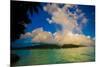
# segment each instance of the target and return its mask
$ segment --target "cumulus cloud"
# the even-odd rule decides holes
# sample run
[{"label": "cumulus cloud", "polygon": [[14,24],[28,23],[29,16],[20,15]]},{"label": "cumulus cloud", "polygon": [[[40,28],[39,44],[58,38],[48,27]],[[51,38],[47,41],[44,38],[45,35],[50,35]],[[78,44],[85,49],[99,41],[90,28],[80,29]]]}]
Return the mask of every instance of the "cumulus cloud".
[{"label": "cumulus cloud", "polygon": [[[62,26],[63,30],[66,30],[64,29],[69,30],[73,32],[75,32],[72,30],[76,30],[78,34],[79,33],[82,33],[81,29],[82,30],[84,25],[86,24],[88,19],[86,18],[84,14],[78,7],[78,6],[72,4],[70,5],[65,5],[62,7],[61,7],[57,4],[46,4],[48,5],[44,6],[44,10],[50,14],[52,16],[50,20],[49,17],[47,20],[50,22],[54,23],[59,24]],[[72,8],[74,7],[76,9],[73,14],[72,12],[71,12],[69,8],[73,9]],[[80,19],[81,19],[80,24],[78,24],[77,20]]]},{"label": "cumulus cloud", "polygon": [[57,42],[55,41],[51,32],[44,31],[42,27],[40,28],[35,29],[31,32],[27,32],[27,33],[21,35],[20,38],[20,39],[29,38],[27,37],[32,37],[32,42],[38,42],[51,43],[53,44]]},{"label": "cumulus cloud", "polygon": [[92,40],[90,36],[86,36],[82,34],[79,34],[73,33],[70,31],[66,31],[63,33],[60,31],[56,32],[53,34],[49,32],[45,31],[41,28],[38,28],[34,30],[30,33],[27,33],[23,35],[24,36],[20,38],[23,38],[32,37],[32,42],[38,42],[39,43],[40,42],[52,44],[56,44],[60,46],[62,46],[66,44],[67,45],[68,44],[81,45],[86,45],[87,46],[94,45],[94,40]]},{"label": "cumulus cloud", "polygon": [[84,45],[89,46],[94,44],[94,41],[89,37],[91,36],[86,36],[82,34],[75,34],[69,31],[67,31],[66,34],[63,34],[59,32],[57,32],[53,35],[55,35],[55,39],[61,46],[65,44],[71,44],[80,45]]},{"label": "cumulus cloud", "polygon": [[[86,45],[88,46],[92,44],[94,45],[94,41],[90,36],[86,36],[83,34],[82,33],[82,29],[84,24],[86,24],[88,19],[86,18],[84,14],[78,7],[79,6],[73,5],[65,5],[61,7],[60,8],[58,4],[48,4],[43,7],[45,11],[49,13],[51,16],[51,18],[46,18],[47,21],[51,24],[51,23],[55,23],[61,25],[62,29],[63,30],[58,30],[54,33],[53,34],[50,32],[44,31],[42,27],[40,28],[35,29],[31,32],[30,33],[28,32],[23,35],[21,35],[21,38],[28,37],[32,37],[32,42],[39,42],[50,43],[54,43],[59,45],[60,46],[64,45],[65,44],[69,44],[82,45]],[[69,8],[73,8],[74,6],[76,9],[74,12],[73,14],[69,9]],[[78,19],[82,19],[80,23],[79,25],[77,21]]]},{"label": "cumulus cloud", "polygon": [[43,7],[46,9],[43,9],[52,15],[52,16],[51,20],[55,23],[60,24],[62,26],[63,30],[66,28],[66,30],[71,30],[71,31],[76,28],[76,30],[78,26],[76,25],[78,25],[75,19],[75,15],[70,12],[68,12],[69,10],[68,9],[69,7],[73,7],[73,5],[65,5],[61,8],[60,9],[59,5],[55,4],[47,4],[47,6]]},{"label": "cumulus cloud", "polygon": [[[61,7],[57,4],[46,4],[48,5],[44,6],[44,10],[46,11],[52,16],[51,19],[48,20],[52,20],[52,23],[54,23],[58,24],[62,26],[62,30],[58,32],[58,31],[54,34],[55,36],[54,35],[55,40],[61,44],[78,44],[76,45],[81,44],[91,44],[92,43],[92,39],[91,41],[90,36],[86,36],[81,33],[83,33],[82,30],[85,25],[86,24],[87,24],[88,19],[86,18],[84,13],[83,13],[81,9],[79,9],[77,5],[72,5],[74,4],[69,5],[65,5]],[[72,9],[74,7],[75,9],[75,10],[73,13],[69,10]],[[81,19],[80,24],[78,24],[78,21],[76,20]]]},{"label": "cumulus cloud", "polygon": [[[37,32],[37,35],[34,37],[33,37],[32,41],[35,42],[33,41],[38,42],[42,42],[49,43],[53,43],[54,42],[52,34],[49,32],[43,31]],[[35,33],[34,31],[33,35]]]}]

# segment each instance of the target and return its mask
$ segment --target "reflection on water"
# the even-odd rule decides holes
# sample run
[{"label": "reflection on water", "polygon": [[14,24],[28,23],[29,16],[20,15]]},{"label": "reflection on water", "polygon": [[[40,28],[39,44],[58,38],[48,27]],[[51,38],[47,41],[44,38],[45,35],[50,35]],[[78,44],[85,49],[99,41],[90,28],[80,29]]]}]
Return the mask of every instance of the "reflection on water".
[{"label": "reflection on water", "polygon": [[81,47],[77,48],[68,48],[54,49],[39,49],[25,50],[16,50],[12,52],[16,52],[16,54],[18,54],[21,58],[17,64],[15,65],[29,65],[44,64],[48,64],[63,63],[75,62],[79,62],[94,61],[95,59],[95,51],[94,47]]}]

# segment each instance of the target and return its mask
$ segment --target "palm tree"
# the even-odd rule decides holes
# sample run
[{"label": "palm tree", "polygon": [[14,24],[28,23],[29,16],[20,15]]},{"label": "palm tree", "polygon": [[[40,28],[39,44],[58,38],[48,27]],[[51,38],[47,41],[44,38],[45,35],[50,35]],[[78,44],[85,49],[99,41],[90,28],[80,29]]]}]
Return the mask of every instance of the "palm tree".
[{"label": "palm tree", "polygon": [[27,24],[31,22],[27,15],[27,11],[29,10],[31,14],[34,13],[38,13],[38,7],[40,7],[40,3],[36,2],[31,2],[17,1],[11,1],[11,41],[13,41],[19,38],[20,34],[23,34],[24,32],[25,26],[23,25]]}]

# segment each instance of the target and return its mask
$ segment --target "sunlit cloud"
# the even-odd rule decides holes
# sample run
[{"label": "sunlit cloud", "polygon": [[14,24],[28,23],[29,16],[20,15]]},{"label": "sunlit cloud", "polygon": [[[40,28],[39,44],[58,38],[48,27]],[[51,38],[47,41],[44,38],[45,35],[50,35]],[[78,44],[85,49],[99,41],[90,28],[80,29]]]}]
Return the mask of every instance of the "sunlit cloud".
[{"label": "sunlit cloud", "polygon": [[27,33],[23,35],[23,37],[21,35],[21,39],[22,38],[26,37],[24,38],[28,37],[32,37],[32,42],[38,42],[39,43],[40,42],[52,44],[56,44],[60,46],[61,46],[69,44],[80,45],[84,45],[89,46],[94,44],[94,40],[93,39],[92,40],[90,36],[86,36],[82,34],[75,34],[69,31],[65,31],[64,33],[60,32],[61,31],[56,32],[53,34],[50,32],[44,31],[42,28],[38,28],[34,30],[30,33]]},{"label": "sunlit cloud", "polygon": [[86,36],[82,34],[75,34],[71,32],[67,32],[66,34],[62,34],[59,32],[58,31],[55,35],[55,39],[58,43],[59,42],[60,45],[69,44],[82,45],[90,46],[92,44],[93,46],[94,43],[92,39],[91,40],[90,36]]},{"label": "sunlit cloud", "polygon": [[[78,26],[77,19],[76,21],[77,16],[71,13],[68,9],[69,8],[73,7],[73,5],[65,5],[61,8],[60,9],[59,5],[55,4],[46,4],[48,5],[44,7],[44,10],[51,14],[52,16],[51,21],[52,19],[53,23],[56,23],[61,25],[63,29],[64,31],[64,29],[72,31],[74,29],[78,30],[77,29],[79,30]],[[50,20],[50,19],[49,18],[49,20]],[[81,31],[79,31],[79,32],[80,32]]]},{"label": "sunlit cloud", "polygon": [[49,32],[43,31],[40,31],[36,32],[32,33],[32,35],[35,33],[36,33],[38,34],[34,37],[33,37],[32,41],[35,42],[39,42],[52,43],[53,41],[53,37],[51,33]]},{"label": "sunlit cloud", "polygon": [[[60,30],[58,30],[54,33],[49,32],[44,30],[42,27],[35,29],[31,32],[30,33],[28,32],[22,35],[21,36],[20,38],[28,37],[32,37],[32,42],[38,42],[51,43],[56,44],[60,46],[67,45],[67,44],[82,45],[91,46],[89,45],[94,45],[94,39],[89,36],[84,35],[82,31],[82,30],[87,23],[88,19],[82,11],[82,10],[77,7],[79,6],[73,5],[65,5],[61,7],[59,7],[59,4],[48,4],[43,7],[44,11],[48,12],[51,16],[50,18],[46,18],[46,19],[50,25],[52,23],[58,24],[63,28]],[[74,12],[72,13],[69,9],[69,8],[73,8],[74,7],[76,8]],[[82,19],[81,20],[78,24],[78,19]]]}]

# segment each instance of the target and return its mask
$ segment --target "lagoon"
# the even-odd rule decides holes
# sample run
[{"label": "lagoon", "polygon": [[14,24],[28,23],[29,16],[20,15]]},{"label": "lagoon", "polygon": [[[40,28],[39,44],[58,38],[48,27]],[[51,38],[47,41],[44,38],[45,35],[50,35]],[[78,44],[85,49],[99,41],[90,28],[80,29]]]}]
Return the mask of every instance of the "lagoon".
[{"label": "lagoon", "polygon": [[24,50],[25,49],[21,50],[12,50],[12,52],[13,52],[20,56],[20,60],[16,63],[16,66],[20,66],[33,65],[37,65],[48,64],[52,64],[65,63],[69,63],[82,62],[86,62],[95,61],[95,48],[93,47],[80,47],[76,48],[66,48],[52,49],[38,49]]}]

